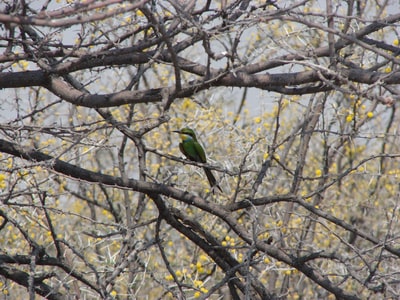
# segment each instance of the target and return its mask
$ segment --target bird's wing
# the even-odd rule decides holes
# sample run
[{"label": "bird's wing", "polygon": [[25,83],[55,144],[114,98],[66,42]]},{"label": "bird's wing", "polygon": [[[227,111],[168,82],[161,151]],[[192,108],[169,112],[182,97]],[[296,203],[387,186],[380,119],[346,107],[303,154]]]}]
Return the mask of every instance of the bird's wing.
[{"label": "bird's wing", "polygon": [[199,157],[201,162],[204,163],[206,163],[206,156],[205,152],[203,148],[198,142],[194,142],[194,147]]},{"label": "bird's wing", "polygon": [[186,157],[187,159],[198,162],[201,162],[200,158],[196,149],[193,142],[181,142],[179,145],[179,147],[181,151]]},{"label": "bird's wing", "polygon": [[183,154],[188,158],[190,158],[186,155],[186,151],[185,151],[183,143],[179,143],[179,148],[182,154]]}]

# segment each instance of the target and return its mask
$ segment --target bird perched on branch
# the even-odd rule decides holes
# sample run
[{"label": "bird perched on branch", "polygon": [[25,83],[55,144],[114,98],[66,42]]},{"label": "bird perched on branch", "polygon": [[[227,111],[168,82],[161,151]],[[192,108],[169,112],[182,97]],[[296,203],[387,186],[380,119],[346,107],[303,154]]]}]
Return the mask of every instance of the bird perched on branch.
[{"label": "bird perched on branch", "polygon": [[[203,148],[198,141],[194,132],[192,129],[186,127],[181,129],[173,132],[179,133],[181,139],[181,143],[179,145],[180,150],[189,160],[197,162],[206,163],[207,161],[205,152]],[[209,168],[203,167],[205,173],[210,185],[213,192],[216,187],[222,192],[221,187],[217,183],[216,179]]]}]

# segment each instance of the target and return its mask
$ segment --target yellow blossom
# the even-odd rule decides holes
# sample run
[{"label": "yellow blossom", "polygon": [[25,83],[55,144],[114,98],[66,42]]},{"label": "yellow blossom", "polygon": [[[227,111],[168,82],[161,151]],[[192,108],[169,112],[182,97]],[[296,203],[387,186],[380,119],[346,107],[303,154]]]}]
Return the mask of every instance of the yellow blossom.
[{"label": "yellow blossom", "polygon": [[166,275],[165,278],[166,280],[171,281],[173,280],[173,276],[170,274],[168,275]]},{"label": "yellow blossom", "polygon": [[261,123],[261,119],[262,121],[261,117],[256,117],[253,119],[256,124],[257,124]]},{"label": "yellow blossom", "polygon": [[0,189],[4,189],[6,187],[6,183],[5,178],[6,180],[6,175],[4,174],[0,174]]},{"label": "yellow blossom", "polygon": [[196,265],[197,270],[198,269],[202,268],[202,266],[201,262],[197,262]]},{"label": "yellow blossom", "polygon": [[201,256],[200,254],[199,260],[203,262],[208,261],[208,257],[206,255],[202,254]]},{"label": "yellow blossom", "polygon": [[199,288],[203,286],[203,281],[199,280],[195,280],[194,282],[194,286],[197,288]]},{"label": "yellow blossom", "polygon": [[20,65],[23,70],[26,70],[28,68],[29,62],[25,60],[23,60],[19,62]]},{"label": "yellow blossom", "polygon": [[352,121],[354,119],[354,115],[352,114],[348,114],[346,118],[346,122],[348,122],[348,123]]}]

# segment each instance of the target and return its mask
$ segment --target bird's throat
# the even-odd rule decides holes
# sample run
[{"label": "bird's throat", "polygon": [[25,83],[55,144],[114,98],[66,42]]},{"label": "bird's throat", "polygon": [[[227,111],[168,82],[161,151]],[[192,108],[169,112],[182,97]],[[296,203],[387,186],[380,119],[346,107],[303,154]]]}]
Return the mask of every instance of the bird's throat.
[{"label": "bird's throat", "polygon": [[187,142],[193,140],[193,139],[190,135],[184,134],[180,134],[180,137],[183,142]]}]

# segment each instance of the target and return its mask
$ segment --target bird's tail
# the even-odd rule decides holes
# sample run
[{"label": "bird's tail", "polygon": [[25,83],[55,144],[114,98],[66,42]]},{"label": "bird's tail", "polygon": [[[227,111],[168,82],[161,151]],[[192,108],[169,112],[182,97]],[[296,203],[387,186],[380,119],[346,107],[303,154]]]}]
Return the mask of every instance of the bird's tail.
[{"label": "bird's tail", "polygon": [[203,167],[205,173],[211,187],[214,193],[214,189],[215,187],[218,188],[222,193],[222,190],[220,186],[217,183],[216,179],[212,173],[211,170],[205,167]]}]

